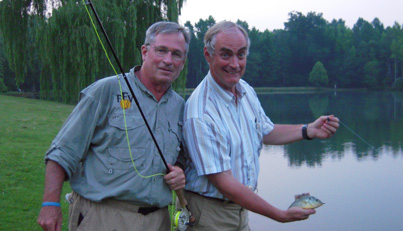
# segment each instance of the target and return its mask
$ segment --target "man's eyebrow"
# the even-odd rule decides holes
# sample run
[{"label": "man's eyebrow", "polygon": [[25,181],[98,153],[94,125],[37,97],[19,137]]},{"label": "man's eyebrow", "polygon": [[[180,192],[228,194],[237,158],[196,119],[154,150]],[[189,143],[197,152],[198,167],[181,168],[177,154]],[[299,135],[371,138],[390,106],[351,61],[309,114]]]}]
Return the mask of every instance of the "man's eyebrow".
[{"label": "man's eyebrow", "polygon": [[[231,49],[223,47],[223,48],[220,49],[220,51],[233,53],[233,51]],[[242,52],[247,50],[247,48],[245,47],[243,47],[236,52]]]},{"label": "man's eyebrow", "polygon": [[[154,46],[154,47],[162,49],[167,49],[168,50],[170,49],[166,46],[164,45],[160,45],[158,46]],[[182,50],[178,49],[172,49],[173,52],[177,51],[182,52]]]},{"label": "man's eyebrow", "polygon": [[246,51],[247,49],[247,47],[242,47],[242,48],[238,50],[238,52],[242,51]]},{"label": "man's eyebrow", "polygon": [[231,49],[223,47],[223,48],[220,49],[220,51],[227,52],[231,52],[232,54],[233,51]]}]

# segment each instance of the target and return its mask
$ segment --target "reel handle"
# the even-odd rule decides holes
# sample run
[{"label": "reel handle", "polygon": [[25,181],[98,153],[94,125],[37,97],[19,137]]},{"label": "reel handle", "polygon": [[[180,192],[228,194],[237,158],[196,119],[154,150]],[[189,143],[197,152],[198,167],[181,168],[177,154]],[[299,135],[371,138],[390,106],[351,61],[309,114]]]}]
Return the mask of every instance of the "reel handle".
[{"label": "reel handle", "polygon": [[187,204],[187,200],[185,198],[184,194],[184,190],[183,189],[175,191],[179,200],[180,204],[183,207],[181,208],[186,208]]}]

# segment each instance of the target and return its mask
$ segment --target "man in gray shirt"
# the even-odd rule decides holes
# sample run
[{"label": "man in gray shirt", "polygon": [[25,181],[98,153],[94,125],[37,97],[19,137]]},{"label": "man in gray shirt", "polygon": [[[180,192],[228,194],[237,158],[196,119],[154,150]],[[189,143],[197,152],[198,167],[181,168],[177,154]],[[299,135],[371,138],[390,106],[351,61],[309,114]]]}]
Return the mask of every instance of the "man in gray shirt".
[{"label": "man in gray shirt", "polygon": [[159,22],[154,24],[147,30],[145,44],[140,48],[144,65],[135,67],[126,75],[138,100],[158,144],[162,151],[170,169],[169,173],[165,175],[166,169],[154,143],[126,84],[115,76],[98,80],[81,92],[79,102],[52,143],[46,155],[46,165],[45,188],[42,207],[37,223],[45,230],[61,230],[62,216],[60,206],[61,189],[65,180],[69,180],[73,192],[70,205],[69,230],[170,230],[170,222],[167,206],[172,200],[171,190],[179,190],[185,187],[185,178],[182,170],[179,166],[183,163],[181,159],[182,123],[184,100],[171,89],[171,83],[177,78],[185,63],[190,40],[188,32],[176,23],[168,22]]}]

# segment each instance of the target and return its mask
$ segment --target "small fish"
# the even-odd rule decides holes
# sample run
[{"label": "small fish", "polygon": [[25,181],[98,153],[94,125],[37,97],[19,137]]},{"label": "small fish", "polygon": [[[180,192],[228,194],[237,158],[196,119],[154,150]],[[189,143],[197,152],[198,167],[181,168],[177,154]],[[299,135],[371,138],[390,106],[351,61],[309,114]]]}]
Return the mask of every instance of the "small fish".
[{"label": "small fish", "polygon": [[289,207],[289,208],[293,207],[297,207],[305,209],[314,209],[319,207],[323,205],[324,203],[318,199],[313,196],[303,194],[301,195],[297,195],[295,196],[295,200]]}]

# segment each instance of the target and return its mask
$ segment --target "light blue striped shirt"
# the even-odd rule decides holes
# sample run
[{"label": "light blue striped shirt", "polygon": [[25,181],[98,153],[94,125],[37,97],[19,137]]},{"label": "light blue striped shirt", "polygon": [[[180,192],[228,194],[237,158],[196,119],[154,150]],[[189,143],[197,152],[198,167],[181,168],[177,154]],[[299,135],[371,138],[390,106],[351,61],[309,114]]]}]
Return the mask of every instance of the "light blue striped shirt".
[{"label": "light blue striped shirt", "polygon": [[231,169],[233,175],[238,181],[247,186],[252,190],[256,189],[259,170],[259,157],[262,146],[263,136],[268,134],[273,129],[274,125],[266,115],[252,87],[242,80],[236,85],[238,102],[233,94],[225,90],[218,85],[209,72],[204,79],[194,91],[186,103],[184,115],[184,125],[183,134],[187,150],[188,160],[187,167],[185,171],[186,177],[186,189],[200,194],[205,196],[226,199],[211,182],[210,183],[205,175],[219,173]]}]

